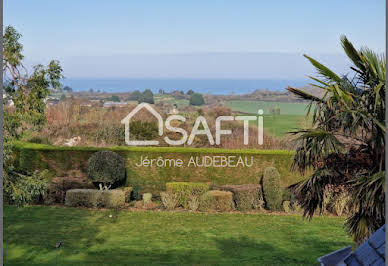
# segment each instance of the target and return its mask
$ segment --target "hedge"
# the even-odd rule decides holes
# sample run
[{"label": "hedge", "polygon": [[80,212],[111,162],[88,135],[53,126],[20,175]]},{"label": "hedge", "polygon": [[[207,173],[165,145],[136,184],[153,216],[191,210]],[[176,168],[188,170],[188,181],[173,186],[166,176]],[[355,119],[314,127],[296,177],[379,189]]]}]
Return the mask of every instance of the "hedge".
[{"label": "hedge", "polygon": [[121,190],[108,190],[86,189],[71,189],[66,192],[66,196],[65,203],[66,206],[77,207],[81,206],[84,207],[99,207],[114,208],[118,208],[124,206],[125,202],[125,191]]},{"label": "hedge", "polygon": [[198,198],[203,194],[209,190],[209,185],[205,183],[177,182],[168,182],[170,183],[166,183],[166,191],[167,193],[176,194],[178,198],[178,205],[183,207],[186,208],[188,207],[189,201],[193,197],[198,197]]},{"label": "hedge", "polygon": [[229,191],[233,193],[233,197],[237,210],[242,211],[248,211],[254,209],[260,209],[264,207],[264,202],[263,198],[261,185],[257,184],[246,184],[242,185],[226,185],[219,187],[219,190],[225,191]]},{"label": "hedge", "polygon": [[[286,187],[301,180],[299,173],[290,171],[290,167],[293,160],[294,153],[286,150],[232,150],[212,148],[159,147],[106,147],[102,148],[94,147],[62,147],[40,144],[15,142],[15,163],[21,170],[32,171],[36,169],[49,169],[53,177],[65,177],[72,176],[71,171],[77,171],[87,178],[87,162],[93,153],[102,150],[110,150],[119,154],[125,161],[127,176],[125,185],[133,187],[134,196],[147,192],[157,195],[166,188],[165,184],[169,182],[195,182],[210,183],[215,185],[238,184],[258,184],[265,168],[271,166],[276,167],[281,174],[281,186]],[[136,166],[139,162],[141,157],[151,159],[157,159],[161,157],[167,159],[180,159],[186,162],[196,155],[200,158],[206,156],[241,156],[253,159],[253,165],[249,167],[196,167],[192,166],[176,167]]]},{"label": "hedge", "polygon": [[264,198],[266,205],[266,206],[269,210],[276,211],[280,211],[283,209],[282,206],[282,199],[283,193],[280,186],[280,175],[276,168],[272,167],[267,167],[264,172],[263,177],[262,184],[263,182],[263,190]]},{"label": "hedge", "polygon": [[216,211],[225,212],[230,211],[234,209],[233,194],[232,192],[226,191],[213,190],[207,192],[201,196],[199,206],[200,211]]}]

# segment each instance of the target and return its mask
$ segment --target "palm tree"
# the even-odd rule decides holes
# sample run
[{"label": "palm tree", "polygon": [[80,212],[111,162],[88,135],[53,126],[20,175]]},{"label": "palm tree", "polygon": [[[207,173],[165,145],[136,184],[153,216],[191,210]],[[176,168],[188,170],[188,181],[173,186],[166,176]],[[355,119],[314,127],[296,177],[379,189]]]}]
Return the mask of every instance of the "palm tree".
[{"label": "palm tree", "polygon": [[318,210],[322,211],[324,190],[328,186],[345,187],[350,194],[352,199],[349,203],[354,211],[346,220],[346,228],[356,242],[360,242],[371,235],[377,229],[385,223],[385,116],[386,62],[385,55],[379,55],[367,48],[356,49],[346,37],[342,35],[341,40],[344,51],[353,64],[351,68],[352,78],[347,75],[340,76],[309,56],[304,55],[318,71],[319,77],[309,77],[315,81],[314,87],[321,89],[324,93],[321,98],[295,88],[286,89],[301,98],[310,101],[308,115],[312,113],[312,126],[307,129],[290,132],[295,135],[296,147],[296,153],[293,164],[293,168],[299,170],[302,174],[312,173],[308,178],[292,186],[293,191],[304,212],[304,216],[311,218]]}]

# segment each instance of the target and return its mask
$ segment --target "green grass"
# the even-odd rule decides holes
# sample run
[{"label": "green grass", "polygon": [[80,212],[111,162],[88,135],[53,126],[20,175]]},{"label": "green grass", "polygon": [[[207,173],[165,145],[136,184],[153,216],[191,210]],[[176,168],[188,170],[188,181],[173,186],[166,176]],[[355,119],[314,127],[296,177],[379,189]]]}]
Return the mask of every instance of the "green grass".
[{"label": "green grass", "polygon": [[257,101],[248,101],[234,100],[232,101],[227,101],[225,105],[233,111],[237,111],[245,113],[253,114],[257,114],[259,108],[264,110],[264,114],[270,114],[270,108],[280,108],[280,115],[297,115],[302,116],[306,114],[307,110],[306,108],[308,104],[304,103],[289,103],[279,102]]},{"label": "green grass", "polygon": [[343,218],[318,217],[309,222],[296,215],[240,214],[214,214],[179,212],[91,210],[71,208],[36,206],[21,208],[4,206],[4,243],[5,265],[56,265],[56,254],[55,245],[58,241],[63,240],[63,246],[58,253],[58,265],[147,265],[151,264],[202,265],[315,265],[319,256],[351,244],[351,240],[346,235],[343,228]]},{"label": "green grass", "polygon": [[[280,137],[285,136],[289,132],[305,126],[306,122],[307,104],[305,103],[288,103],[278,102],[256,101],[227,101],[226,106],[230,108],[234,111],[251,114],[257,115],[258,109],[263,109],[264,113],[264,129],[266,133],[276,137]],[[280,108],[280,115],[270,115],[270,108]],[[311,117],[307,120],[311,123]]]},{"label": "green grass", "polygon": [[289,132],[294,131],[298,129],[303,128],[305,121],[305,116],[297,115],[264,115],[263,119],[264,127],[264,131],[268,134],[272,135],[273,136],[280,137],[284,136]]}]

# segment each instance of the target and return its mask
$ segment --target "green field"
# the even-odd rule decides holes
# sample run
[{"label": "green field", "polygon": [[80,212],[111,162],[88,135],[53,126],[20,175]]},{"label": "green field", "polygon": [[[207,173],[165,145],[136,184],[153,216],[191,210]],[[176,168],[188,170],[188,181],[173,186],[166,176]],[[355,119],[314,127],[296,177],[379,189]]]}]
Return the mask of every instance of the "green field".
[{"label": "green field", "polygon": [[257,114],[258,110],[261,109],[263,110],[265,115],[270,114],[270,108],[280,108],[280,115],[295,115],[304,116],[306,113],[308,104],[304,103],[289,103],[279,102],[257,101],[247,101],[237,100],[235,101],[227,101],[225,105],[233,111],[237,111],[245,113],[253,114]]},{"label": "green field", "polygon": [[[308,118],[306,122],[307,104],[303,103],[286,103],[278,102],[256,101],[228,101],[225,105],[234,111],[251,114],[257,114],[258,109],[263,109],[264,113],[264,131],[273,136],[280,137],[285,136],[288,132],[293,131],[299,128],[307,126],[305,124],[311,122],[311,118]],[[271,108],[280,108],[280,115],[276,115],[270,114]]]},{"label": "green field", "polygon": [[160,102],[161,102],[174,105],[175,104],[179,107],[177,108],[182,108],[188,106],[189,104],[189,100],[183,99],[177,99],[172,96],[167,95],[163,95],[157,94],[159,95],[154,96],[154,99],[156,104]]},{"label": "green field", "polygon": [[[317,258],[322,255],[351,244],[351,240],[347,237],[343,228],[344,219],[332,217],[318,217],[309,222],[296,215],[242,214],[216,214],[158,211],[100,210],[39,206],[21,208],[10,206],[4,206],[4,265],[56,265],[56,258],[58,254],[58,265],[147,265],[151,264],[202,265],[313,265],[317,263]],[[62,239],[63,245],[57,254],[55,246]]]}]

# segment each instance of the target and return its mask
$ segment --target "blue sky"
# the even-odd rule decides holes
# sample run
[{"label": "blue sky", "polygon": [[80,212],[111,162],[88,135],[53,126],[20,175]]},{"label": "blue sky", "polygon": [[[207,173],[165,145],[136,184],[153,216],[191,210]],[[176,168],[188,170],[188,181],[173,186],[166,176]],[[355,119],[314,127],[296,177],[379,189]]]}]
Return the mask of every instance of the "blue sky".
[{"label": "blue sky", "polygon": [[[305,53],[318,56],[341,53],[339,38],[341,34],[346,34],[357,46],[364,45],[381,52],[385,50],[385,0],[366,0],[285,1],[220,1],[214,0],[178,1],[166,0],[162,1],[84,0],[51,1],[47,0],[6,0],[4,4],[4,25],[14,25],[23,35],[24,52],[29,62],[41,62],[56,57],[65,63],[65,73],[69,76],[95,76],[104,69],[105,76],[115,76],[118,70],[113,67],[107,70],[102,65],[86,69],[74,71],[74,66],[90,59],[94,62],[101,55],[113,66],[115,56],[125,55],[148,56],[158,54],[174,55],[179,54],[200,54],[229,53],[245,55],[251,53],[286,53],[299,55]],[[193,66],[214,77],[225,76],[214,68],[208,68],[195,61],[186,63]],[[116,76],[138,76],[135,64],[119,65],[128,71]],[[152,77],[157,71],[161,76],[170,76],[171,70],[165,75],[161,67],[143,75]],[[180,75],[178,66],[176,76],[187,76],[191,68],[187,68]],[[297,75],[301,75],[305,68],[291,70]],[[270,63],[275,70],[277,62],[262,62],[263,66]],[[251,63],[247,63],[247,68],[251,67]],[[161,58],[155,57],[156,63]],[[244,67],[237,68],[242,72]]]}]

